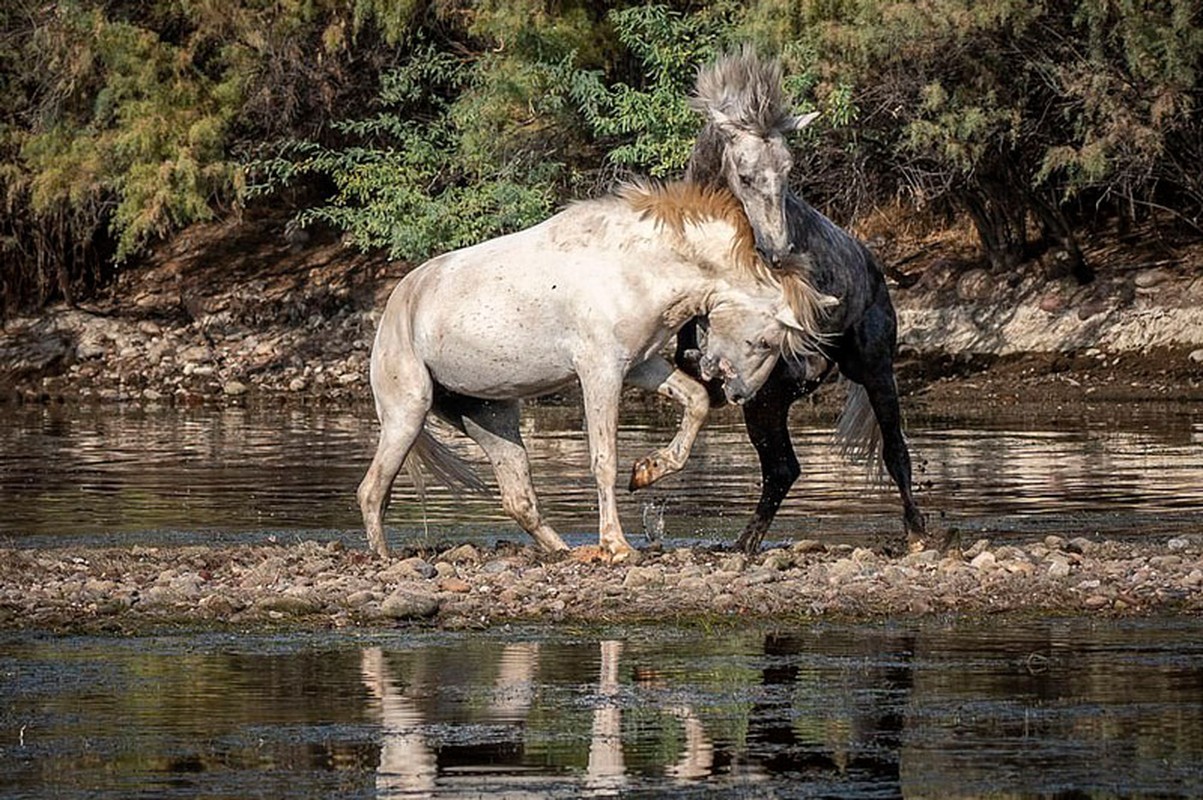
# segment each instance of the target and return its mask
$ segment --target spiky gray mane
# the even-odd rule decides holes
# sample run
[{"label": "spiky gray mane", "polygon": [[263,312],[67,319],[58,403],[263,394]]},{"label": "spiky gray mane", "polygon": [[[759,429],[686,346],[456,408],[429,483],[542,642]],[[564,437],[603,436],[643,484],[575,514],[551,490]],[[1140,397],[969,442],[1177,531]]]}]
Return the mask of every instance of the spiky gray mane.
[{"label": "spiky gray mane", "polygon": [[712,110],[720,112],[736,125],[758,135],[767,135],[780,128],[790,114],[782,89],[782,67],[778,59],[763,60],[751,46],[745,46],[737,52],[723,55],[712,64],[699,70],[691,106],[705,115]]}]

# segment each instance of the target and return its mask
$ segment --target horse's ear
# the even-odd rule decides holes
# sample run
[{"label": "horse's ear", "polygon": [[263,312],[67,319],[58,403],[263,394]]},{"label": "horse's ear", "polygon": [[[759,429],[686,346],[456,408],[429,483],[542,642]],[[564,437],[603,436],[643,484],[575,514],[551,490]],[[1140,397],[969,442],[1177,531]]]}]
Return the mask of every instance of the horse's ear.
[{"label": "horse's ear", "polygon": [[778,309],[774,316],[777,321],[787,329],[807,334],[811,333],[798,319],[788,303],[782,303]]},{"label": "horse's ear", "polygon": [[820,116],[820,112],[815,111],[800,115],[787,117],[780,129],[784,132],[798,131],[810,125]]}]

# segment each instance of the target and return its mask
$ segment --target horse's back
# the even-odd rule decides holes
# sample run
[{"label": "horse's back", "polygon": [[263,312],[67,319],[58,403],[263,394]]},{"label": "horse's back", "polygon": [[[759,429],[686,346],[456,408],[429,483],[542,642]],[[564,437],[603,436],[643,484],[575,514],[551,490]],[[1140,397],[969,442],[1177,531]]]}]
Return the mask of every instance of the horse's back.
[{"label": "horse's back", "polygon": [[575,379],[577,363],[584,348],[607,346],[620,351],[627,343],[616,339],[616,332],[638,339],[619,323],[629,317],[653,319],[646,291],[640,291],[639,280],[648,273],[638,247],[630,248],[627,234],[636,229],[631,214],[608,214],[614,207],[596,203],[576,205],[534,227],[439,256],[414,270],[397,286],[380,326],[408,327],[414,352],[423,360],[438,383],[462,394],[490,398],[531,396],[556,390]]}]

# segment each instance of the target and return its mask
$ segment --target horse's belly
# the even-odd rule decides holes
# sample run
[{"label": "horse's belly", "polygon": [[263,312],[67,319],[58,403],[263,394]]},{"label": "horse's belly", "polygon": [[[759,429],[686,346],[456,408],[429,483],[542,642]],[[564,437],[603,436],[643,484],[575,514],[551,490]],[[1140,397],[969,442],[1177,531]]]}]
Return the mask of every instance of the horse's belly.
[{"label": "horse's belly", "polygon": [[529,398],[553,392],[573,383],[576,379],[575,371],[557,367],[553,369],[531,369],[530,363],[519,363],[509,358],[463,360],[452,358],[432,358],[427,365],[435,381],[440,385],[457,393],[487,399]]}]

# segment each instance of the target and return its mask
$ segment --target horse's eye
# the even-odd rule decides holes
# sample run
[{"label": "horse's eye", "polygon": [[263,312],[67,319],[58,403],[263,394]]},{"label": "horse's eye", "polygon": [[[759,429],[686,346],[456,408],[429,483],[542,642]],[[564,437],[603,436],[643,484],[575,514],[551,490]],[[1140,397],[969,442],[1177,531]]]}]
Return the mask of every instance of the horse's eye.
[{"label": "horse's eye", "polygon": [[766,338],[762,337],[756,340],[745,340],[745,343],[750,350],[763,352],[771,349],[772,345]]}]

